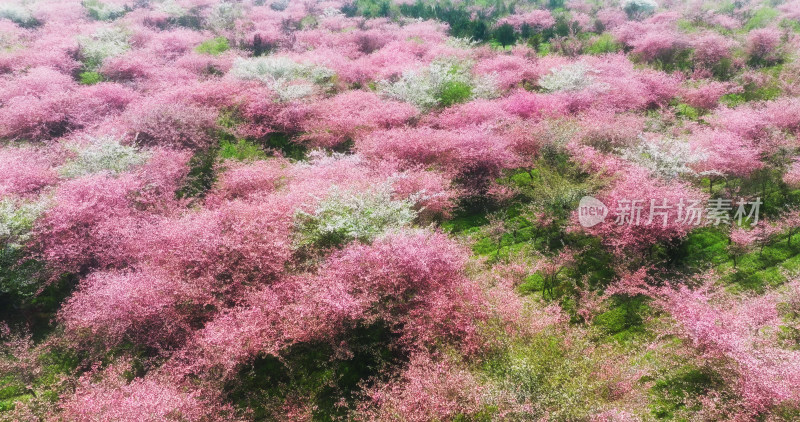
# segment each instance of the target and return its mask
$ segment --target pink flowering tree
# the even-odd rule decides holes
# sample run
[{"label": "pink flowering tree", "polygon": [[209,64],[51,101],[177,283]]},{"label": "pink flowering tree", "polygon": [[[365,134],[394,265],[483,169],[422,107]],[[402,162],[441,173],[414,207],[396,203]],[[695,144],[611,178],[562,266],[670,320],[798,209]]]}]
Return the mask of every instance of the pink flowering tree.
[{"label": "pink flowering tree", "polygon": [[797,365],[797,351],[782,348],[774,336],[775,332],[782,323],[779,303],[787,300],[775,291],[761,296],[749,296],[737,300],[706,283],[702,288],[691,290],[685,287],[664,290],[661,304],[683,328],[682,333],[711,365],[721,361],[721,365],[725,368],[722,372],[741,395],[747,413],[741,416],[750,418],[782,403],[796,401],[800,392],[797,387],[800,379],[800,371]]},{"label": "pink flowering tree", "polygon": [[790,208],[784,212],[778,221],[777,224],[781,229],[787,231],[787,245],[791,247],[792,238],[797,232],[800,227],[800,209],[794,208]]},{"label": "pink flowering tree", "polygon": [[70,420],[85,422],[93,421],[98,419],[115,420],[128,422],[166,420],[177,418],[187,421],[204,421],[211,415],[221,418],[232,418],[231,409],[216,403],[207,401],[195,393],[185,391],[180,385],[173,384],[169,380],[156,377],[138,378],[128,383],[125,379],[125,365],[118,364],[108,368],[100,373],[101,381],[92,383],[91,373],[80,379],[74,394],[63,403],[61,416]]},{"label": "pink flowering tree", "polygon": [[376,129],[385,129],[395,126],[399,126],[410,120],[417,113],[413,106],[399,102],[383,100],[375,94],[359,91],[353,91],[316,103],[315,107],[304,124],[305,134],[300,138],[314,147],[336,147],[347,141],[351,141]]},{"label": "pink flowering tree", "polygon": [[774,28],[764,28],[751,31],[748,35],[746,49],[751,62],[755,64],[768,65],[779,62],[782,58],[782,53],[779,48],[781,41],[781,34],[779,30]]},{"label": "pink flowering tree", "polygon": [[700,130],[692,136],[690,143],[693,150],[701,159],[692,164],[692,168],[700,174],[709,177],[709,192],[713,192],[713,182],[720,177],[734,177],[745,178],[765,166],[761,159],[761,152],[758,147],[751,142],[733,133],[719,130]]},{"label": "pink flowering tree", "polygon": [[358,410],[358,420],[400,420],[413,421],[448,420],[458,417],[483,414],[491,407],[496,407],[501,414],[521,410],[522,406],[517,406],[509,395],[504,395],[492,392],[489,386],[485,386],[468,371],[459,367],[452,363],[421,353],[413,355],[407,368],[387,383],[376,385],[364,393],[367,399]]},{"label": "pink flowering tree", "polygon": [[756,232],[753,230],[747,230],[743,228],[737,227],[730,231],[728,249],[733,259],[734,265],[734,270],[737,266],[737,259],[748,252],[753,247],[757,240]]},{"label": "pink flowering tree", "polygon": [[25,195],[34,194],[46,186],[55,183],[57,175],[53,168],[55,157],[48,157],[47,152],[33,148],[2,148],[0,152],[0,198],[10,195]]},{"label": "pink flowering tree", "polygon": [[690,215],[688,211],[693,203],[696,209],[699,204],[704,203],[704,196],[695,189],[680,181],[665,182],[651,177],[647,171],[641,168],[632,167],[617,175],[617,180],[598,197],[609,209],[609,218],[604,222],[586,229],[588,233],[601,237],[601,241],[619,253],[625,250],[640,251],[657,242],[675,240],[684,237],[692,228],[704,223],[696,212]]},{"label": "pink flowering tree", "polygon": [[704,69],[711,70],[716,76],[727,76],[730,70],[732,64],[731,59],[732,50],[736,44],[733,40],[716,33],[708,32],[700,35],[690,42],[694,49],[693,53],[693,57],[697,64]]}]

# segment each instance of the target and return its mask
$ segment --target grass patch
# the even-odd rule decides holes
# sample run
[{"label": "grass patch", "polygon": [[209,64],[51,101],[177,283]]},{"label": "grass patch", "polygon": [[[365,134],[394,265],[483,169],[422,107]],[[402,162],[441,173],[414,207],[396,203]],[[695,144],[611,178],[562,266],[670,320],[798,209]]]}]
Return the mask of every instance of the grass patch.
[{"label": "grass patch", "polygon": [[219,55],[226,51],[230,49],[230,47],[228,39],[224,37],[217,37],[212,39],[205,41],[196,47],[197,52],[202,54],[215,55],[213,56]]},{"label": "grass patch", "polygon": [[[712,372],[690,365],[678,369],[675,373],[670,375],[665,378],[657,380],[651,389],[651,412],[657,419],[676,419],[676,416],[682,416],[689,412],[695,412],[701,409],[700,405],[693,401],[718,385],[720,381]],[[678,420],[685,420],[679,417]]]},{"label": "grass patch", "polygon": [[647,298],[641,296],[637,297],[618,296],[612,299],[610,309],[605,312],[598,315],[593,319],[592,324],[611,338],[620,342],[624,342],[646,332],[644,324],[644,316],[652,310],[647,303]]},{"label": "grass patch", "polygon": [[248,141],[244,139],[239,139],[236,143],[228,140],[221,141],[219,152],[218,154],[220,159],[227,159],[241,161],[268,159],[268,156],[260,146]]},{"label": "grass patch", "polygon": [[747,32],[755,29],[768,27],[772,22],[776,21],[780,14],[779,10],[769,7],[762,7],[754,12],[752,17],[747,22],[744,27]]},{"label": "grass patch", "polygon": [[587,47],[585,52],[588,54],[597,55],[617,52],[621,50],[622,46],[616,41],[612,35],[608,33],[604,33],[594,39],[592,43]]},{"label": "grass patch", "polygon": [[448,107],[455,104],[462,103],[470,99],[472,92],[472,87],[467,83],[459,81],[450,81],[443,86],[438,99],[441,106]]}]

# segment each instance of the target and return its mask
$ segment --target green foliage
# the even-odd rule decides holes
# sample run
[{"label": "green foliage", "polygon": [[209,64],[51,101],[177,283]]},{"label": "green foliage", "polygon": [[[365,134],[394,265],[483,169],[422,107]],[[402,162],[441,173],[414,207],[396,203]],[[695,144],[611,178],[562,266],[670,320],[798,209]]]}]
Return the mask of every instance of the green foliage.
[{"label": "green foliage", "polygon": [[733,1],[727,0],[719,3],[716,7],[716,13],[730,15],[734,13],[737,7],[736,3]]},{"label": "green foliage", "polygon": [[644,332],[643,316],[649,312],[650,308],[646,302],[646,298],[642,297],[637,297],[633,298],[625,296],[626,297],[613,297],[611,306],[609,310],[596,316],[591,323],[600,329],[605,333],[612,336],[615,340],[622,341],[635,335]]},{"label": "green foliage", "polygon": [[346,7],[342,9],[347,15],[352,16],[357,14],[368,18],[389,17],[392,10],[392,2],[388,0],[356,0]]},{"label": "green foliage", "polygon": [[701,268],[710,265],[718,265],[728,260],[728,237],[726,233],[718,227],[703,227],[691,231],[676,250],[673,255],[673,261],[680,262],[686,267]]},{"label": "green foliage", "polygon": [[388,230],[408,226],[416,218],[416,212],[413,208],[413,200],[392,200],[389,187],[380,188],[371,192],[359,193],[343,191],[334,186],[325,199],[321,200],[312,214],[300,211],[295,214],[295,245],[299,250],[316,249],[324,249],[341,246],[352,240],[368,242]]},{"label": "green foliage", "polygon": [[678,71],[687,72],[691,70],[693,64],[691,56],[692,50],[688,48],[681,48],[665,53],[652,62],[651,65],[658,70],[669,73],[671,72]]},{"label": "green foliage", "polygon": [[[790,272],[800,270],[800,253],[795,245],[789,246],[787,242],[776,238],[771,244],[758,247],[750,253],[738,258],[736,270],[726,277],[727,281],[734,283],[733,290],[746,290],[763,291],[768,288],[783,284],[786,280],[786,271]],[[727,263],[725,267],[732,267],[732,261]]]},{"label": "green foliage", "polygon": [[195,30],[199,30],[203,29],[203,18],[196,14],[192,13],[176,17],[172,17],[168,20],[171,24],[182,27]]},{"label": "green foliage", "polygon": [[546,56],[550,54],[551,52],[551,47],[550,43],[544,42],[543,42],[538,45],[538,49],[537,51],[539,56]]},{"label": "green foliage", "polygon": [[[319,421],[342,420],[358,398],[362,386],[374,377],[378,377],[386,366],[404,358],[388,348],[391,341],[396,340],[396,336],[379,321],[371,325],[354,327],[346,334],[350,340],[352,354],[345,358],[338,357],[330,343],[298,344],[283,352],[280,357],[262,357],[242,369],[236,379],[227,386],[226,395],[238,410],[249,413],[251,420],[276,420],[281,418],[281,407],[287,400],[298,397],[309,398],[314,407],[312,420]],[[338,401],[344,397],[344,406]]]},{"label": "green foliage", "polygon": [[745,31],[766,27],[776,21],[780,14],[779,10],[769,7],[762,7],[754,12],[752,17],[748,20],[744,27]]},{"label": "green foliage", "polygon": [[445,83],[438,94],[438,102],[444,107],[448,107],[454,104],[465,102],[469,100],[472,95],[472,87],[467,83],[462,81],[455,80],[446,82]]},{"label": "green foliage", "polygon": [[473,25],[473,29],[471,34],[473,39],[480,41],[485,41],[489,38],[488,25],[482,21],[478,21]]},{"label": "green foliage", "polygon": [[118,56],[130,50],[129,38],[130,34],[125,28],[113,26],[99,29],[90,36],[83,36],[78,38],[81,58],[87,71],[91,71],[100,67],[105,59],[111,57]]},{"label": "green foliage", "polygon": [[302,160],[306,158],[308,151],[306,147],[298,142],[294,142],[288,134],[280,133],[270,133],[265,139],[261,140],[265,145],[266,147],[274,149],[287,158],[295,160]]},{"label": "green foliage", "polygon": [[488,257],[491,261],[504,261],[520,255],[534,259],[542,259],[538,254],[551,255],[567,246],[577,251],[574,263],[554,280],[545,281],[539,273],[527,278],[518,289],[523,294],[538,293],[550,300],[559,300],[566,311],[572,313],[575,320],[579,320],[576,309],[569,308],[568,303],[577,293],[578,288],[594,290],[602,289],[615,276],[612,265],[613,257],[596,238],[577,233],[568,233],[565,228],[570,224],[571,215],[581,197],[596,190],[595,182],[570,161],[567,155],[554,148],[547,148],[530,169],[518,169],[497,181],[519,193],[514,200],[489,216],[493,221],[490,226],[485,213],[459,214],[455,220],[445,223],[444,227],[462,235],[472,235],[474,254]]},{"label": "green foliage", "polygon": [[730,58],[722,58],[710,68],[715,77],[721,80],[729,80],[733,75],[736,71],[733,64],[733,60]]},{"label": "green foliage", "polygon": [[505,48],[506,46],[515,44],[516,40],[516,34],[514,29],[512,25],[506,23],[496,28],[493,34],[493,38]]},{"label": "green foliage", "polygon": [[768,288],[780,285],[787,281],[787,272],[800,271],[800,246],[795,242],[789,245],[787,234],[777,235],[770,243],[757,245],[752,251],[737,258],[737,264],[734,271],[733,258],[728,249],[729,242],[727,231],[722,227],[704,227],[693,230],[681,244],[670,253],[671,265],[678,270],[699,269],[713,267],[724,274],[723,280],[727,282],[731,290],[762,291]]},{"label": "green foliage", "polygon": [[[39,288],[42,282],[37,275],[41,268],[41,264],[29,258],[25,245],[31,240],[31,232],[37,219],[43,214],[47,206],[47,201],[31,202],[26,202],[4,199],[0,201],[0,316],[4,319],[10,317],[19,317],[19,307],[30,300]],[[5,315],[7,311],[10,315]]]},{"label": "green foliage", "polygon": [[92,85],[103,81],[102,75],[98,72],[92,71],[86,71],[79,74],[79,82],[84,85]]},{"label": "green foliage", "polygon": [[649,0],[627,0],[623,2],[623,8],[630,18],[639,19],[647,16],[653,14],[658,7],[658,5],[655,1]]},{"label": "green foliage", "polygon": [[691,33],[696,32],[701,28],[698,28],[697,23],[689,19],[681,19],[676,22],[677,27],[683,32]]},{"label": "green foliage", "polygon": [[44,267],[42,262],[31,259],[24,249],[5,247],[0,253],[0,317],[6,321],[13,321],[31,316],[38,317],[44,316],[47,321],[33,321],[49,324],[49,318],[41,314],[33,313],[32,302],[40,301],[47,292],[37,295],[37,291],[46,283],[41,278],[41,272]]},{"label": "green foliage", "polygon": [[684,117],[691,120],[698,120],[700,116],[700,110],[697,109],[687,104],[683,103],[676,104],[676,115]]},{"label": "green foliage", "polygon": [[617,42],[611,34],[607,33],[604,33],[594,39],[590,45],[586,48],[586,53],[596,55],[610,53],[614,53],[620,50],[622,46]]},{"label": "green foliage", "polygon": [[216,147],[208,150],[195,152],[189,162],[190,169],[183,186],[176,193],[177,197],[181,198],[204,197],[206,192],[211,189],[216,181],[215,165],[218,152]]},{"label": "green foliage", "polygon": [[23,401],[31,397],[24,385],[12,377],[0,378],[0,412],[14,409],[14,405],[16,401]]},{"label": "green foliage", "polygon": [[[75,374],[80,362],[78,356],[70,350],[55,346],[49,346],[40,350],[35,358],[35,369],[29,368],[16,370],[9,374],[0,373],[0,412],[13,410],[17,403],[27,403],[34,402],[33,407],[50,407],[60,399],[69,389],[69,384],[63,381],[68,377]],[[15,359],[1,352],[0,359]],[[0,413],[0,420],[10,420],[3,417],[4,415]],[[9,362],[1,362],[7,367]]]},{"label": "green foliage", "polygon": [[777,66],[762,71],[772,75],[768,82],[762,85],[757,85],[754,83],[746,83],[742,85],[743,92],[727,94],[720,98],[721,103],[730,107],[735,107],[746,102],[772,100],[780,96],[782,92],[779,82],[779,73],[782,66]]},{"label": "green foliage", "polygon": [[[227,108],[220,111],[217,121],[218,126],[226,130],[235,128],[239,124],[243,121],[238,110],[234,107],[235,108]],[[226,133],[225,135],[230,138],[233,138],[233,136]]]},{"label": "green foliage", "polygon": [[546,240],[542,235],[542,230],[533,223],[534,218],[522,206],[517,204],[506,208],[493,214],[491,217],[497,218],[504,231],[500,238],[484,233],[476,233],[473,252],[479,255],[489,256],[498,259],[506,259],[519,252],[540,246]]},{"label": "green foliage", "polygon": [[103,3],[98,0],[83,0],[82,4],[91,18],[95,20],[104,21],[113,20],[122,16],[127,12],[126,8],[121,6]]},{"label": "green foliage", "polygon": [[580,344],[567,345],[564,338],[550,333],[542,333],[526,341],[514,343],[504,350],[486,361],[482,368],[488,377],[519,399],[532,404],[531,412],[526,414],[526,420],[537,420],[545,417],[551,420],[587,420],[608,399],[605,395],[609,387],[603,379],[593,375],[597,369],[598,357],[584,351],[594,348],[585,339],[575,338],[570,340]]},{"label": "green foliage", "polygon": [[554,149],[545,150],[531,169],[515,171],[507,182],[516,189],[539,210],[558,220],[566,220],[577,206],[580,198],[596,189],[595,182],[582,172],[580,168],[571,161],[565,153]]},{"label": "green foliage", "polygon": [[482,226],[488,223],[485,212],[481,212],[470,210],[459,209],[457,213],[449,220],[442,222],[441,226],[443,230],[455,234],[468,234],[476,232]]},{"label": "green foliage", "polygon": [[205,41],[196,47],[196,51],[201,54],[218,55],[228,50],[230,47],[228,39],[224,37],[218,37]]},{"label": "green foliage", "polygon": [[[721,384],[721,380],[715,374],[705,369],[692,366],[684,366],[665,378],[657,380],[651,389],[652,402],[651,407],[652,414],[659,419],[673,419],[680,410],[680,415],[686,414],[686,411],[697,411],[702,408],[695,400]],[[687,409],[687,404],[692,402],[695,398],[692,407]]]},{"label": "green foliage", "polygon": [[791,19],[782,19],[779,23],[779,27],[792,31],[796,33],[800,33],[800,22],[799,20]]},{"label": "green foliage", "polygon": [[261,147],[244,139],[240,139],[235,143],[228,140],[223,140],[220,145],[219,154],[219,159],[229,159],[241,161],[256,160],[264,159],[268,157],[267,155]]},{"label": "green foliage", "polygon": [[4,248],[19,248],[29,240],[31,231],[37,218],[46,210],[46,202],[28,202],[16,201],[12,199],[2,199],[0,202],[0,240],[2,240]]}]

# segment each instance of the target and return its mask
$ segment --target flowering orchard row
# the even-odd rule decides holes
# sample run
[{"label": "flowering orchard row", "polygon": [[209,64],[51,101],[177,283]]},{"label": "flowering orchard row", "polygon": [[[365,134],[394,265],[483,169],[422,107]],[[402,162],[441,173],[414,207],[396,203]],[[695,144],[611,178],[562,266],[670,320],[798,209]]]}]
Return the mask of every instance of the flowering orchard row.
[{"label": "flowering orchard row", "polygon": [[[800,1],[508,0],[7,0],[0,7],[0,421],[471,421],[798,420],[800,408],[800,248],[793,239],[800,226]],[[599,213],[584,225],[583,198]]]}]

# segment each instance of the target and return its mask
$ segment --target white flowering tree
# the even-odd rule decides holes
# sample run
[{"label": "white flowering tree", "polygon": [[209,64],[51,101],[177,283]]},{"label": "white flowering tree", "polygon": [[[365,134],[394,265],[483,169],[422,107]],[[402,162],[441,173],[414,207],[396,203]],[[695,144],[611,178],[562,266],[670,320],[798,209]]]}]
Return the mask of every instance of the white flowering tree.
[{"label": "white flowering tree", "polygon": [[79,37],[80,52],[87,69],[95,69],[100,67],[106,58],[118,56],[130,50],[129,37],[129,32],[120,27],[99,28],[95,33],[88,37]]},{"label": "white flowering tree", "polygon": [[140,151],[135,147],[123,145],[116,139],[109,137],[92,139],[87,143],[75,143],[67,145],[67,149],[74,154],[74,158],[68,161],[58,169],[60,176],[67,178],[74,178],[94,173],[105,172],[116,175],[124,172],[135,166],[144,164],[151,155],[146,152]]},{"label": "white flowering tree", "polygon": [[623,10],[627,13],[629,17],[635,18],[639,18],[647,16],[652,14],[659,7],[655,0],[625,0],[622,4]]},{"label": "white flowering tree", "polygon": [[378,88],[387,97],[413,104],[422,110],[427,110],[437,106],[448,106],[453,104],[478,98],[493,98],[497,96],[498,92],[495,81],[488,77],[481,77],[473,75],[469,63],[463,63],[451,60],[438,60],[430,64],[427,68],[405,72],[399,80],[395,82],[382,81]]},{"label": "white flowering tree", "polygon": [[403,200],[393,200],[389,186],[382,186],[367,192],[353,192],[334,187],[329,191],[328,196],[319,202],[315,210],[310,213],[300,211],[295,216],[295,225],[297,230],[296,247],[303,248],[314,246],[323,247],[341,245],[352,240],[369,242],[388,230],[409,226],[418,213],[413,209],[414,201],[409,199]]},{"label": "white flowering tree", "polygon": [[548,92],[558,92],[581,91],[588,88],[593,87],[597,89],[604,89],[604,85],[597,82],[593,74],[595,72],[583,63],[574,63],[551,69],[549,73],[541,77],[538,82],[539,86],[544,90]]},{"label": "white flowering tree", "polygon": [[269,56],[244,59],[240,58],[236,60],[230,72],[234,77],[244,80],[256,80],[266,84],[277,93],[281,101],[289,101],[307,96],[313,93],[315,85],[327,89],[336,73],[325,67],[295,62],[288,57],[278,56]]}]

